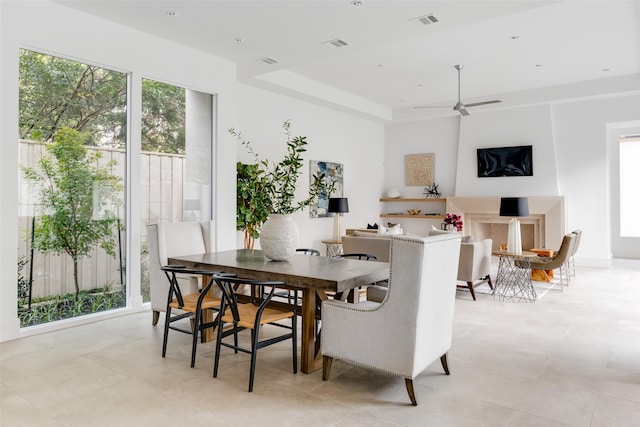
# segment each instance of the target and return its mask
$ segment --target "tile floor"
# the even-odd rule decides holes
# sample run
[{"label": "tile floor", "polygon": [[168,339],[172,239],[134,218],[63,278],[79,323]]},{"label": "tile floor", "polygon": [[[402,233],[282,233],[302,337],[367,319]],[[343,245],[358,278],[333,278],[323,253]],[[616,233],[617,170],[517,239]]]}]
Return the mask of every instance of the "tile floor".
[{"label": "tile floor", "polygon": [[451,376],[444,376],[437,361],[414,381],[419,406],[410,407],[403,380],[335,362],[330,381],[322,382],[320,370],[311,375],[292,374],[288,341],[260,351],[254,393],[247,393],[249,356],[226,351],[222,357],[219,378],[212,378],[213,344],[200,345],[195,369],[189,368],[189,336],[172,333],[167,358],[160,358],[162,329],[151,327],[151,312],[141,313],[0,344],[1,380],[0,426],[165,426],[173,420],[188,426],[446,426],[640,426],[640,260],[617,260],[611,269],[578,268],[577,276],[563,293],[552,290],[534,304],[495,301],[488,295],[479,295],[475,303],[465,290],[457,293],[453,346],[449,354]]}]

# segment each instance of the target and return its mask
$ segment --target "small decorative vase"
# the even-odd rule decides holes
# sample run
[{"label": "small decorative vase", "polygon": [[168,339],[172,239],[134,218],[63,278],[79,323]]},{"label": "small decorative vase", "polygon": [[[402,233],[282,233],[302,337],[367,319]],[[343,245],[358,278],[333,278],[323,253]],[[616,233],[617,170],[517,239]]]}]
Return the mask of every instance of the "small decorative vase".
[{"label": "small decorative vase", "polygon": [[399,198],[401,195],[400,191],[396,188],[393,188],[388,191],[387,196],[390,198]]},{"label": "small decorative vase", "polygon": [[291,257],[295,252],[298,240],[298,229],[291,214],[270,214],[267,220],[262,226],[260,236],[260,245],[263,252],[266,257],[274,261],[284,261]]}]

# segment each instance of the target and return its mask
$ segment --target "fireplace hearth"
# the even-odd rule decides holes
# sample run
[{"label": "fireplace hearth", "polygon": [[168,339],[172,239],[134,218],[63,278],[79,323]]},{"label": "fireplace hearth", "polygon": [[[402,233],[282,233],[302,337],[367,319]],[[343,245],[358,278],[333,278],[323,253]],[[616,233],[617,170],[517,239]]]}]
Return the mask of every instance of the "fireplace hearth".
[{"label": "fireplace hearth", "polygon": [[[565,200],[564,196],[528,196],[530,216],[520,218],[523,249],[527,250],[531,248],[558,248],[566,231]],[[493,249],[498,250],[501,244],[506,244],[509,218],[499,216],[500,196],[495,197],[448,197],[446,212],[461,215],[464,223],[463,234],[473,236],[476,241],[490,237],[493,241]]]}]

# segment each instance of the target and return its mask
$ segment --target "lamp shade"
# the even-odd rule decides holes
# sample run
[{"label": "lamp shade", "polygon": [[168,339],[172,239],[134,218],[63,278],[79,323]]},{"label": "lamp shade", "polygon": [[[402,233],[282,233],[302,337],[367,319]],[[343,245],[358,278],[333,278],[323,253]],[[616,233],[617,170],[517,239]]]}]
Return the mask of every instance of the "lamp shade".
[{"label": "lamp shade", "polygon": [[508,197],[504,198],[501,198],[499,216],[516,217],[523,217],[529,215],[528,198],[524,197]]},{"label": "lamp shade", "polygon": [[328,205],[328,212],[333,213],[345,213],[349,212],[348,202],[348,198],[330,198]]}]

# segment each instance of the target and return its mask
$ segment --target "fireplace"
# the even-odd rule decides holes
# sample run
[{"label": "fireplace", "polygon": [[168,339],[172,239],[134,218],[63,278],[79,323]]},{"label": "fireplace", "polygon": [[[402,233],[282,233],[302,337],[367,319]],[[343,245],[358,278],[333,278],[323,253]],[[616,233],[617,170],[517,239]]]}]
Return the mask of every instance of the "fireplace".
[{"label": "fireplace", "polygon": [[[530,216],[519,218],[521,226],[523,249],[527,250],[531,248],[559,248],[563,237],[566,232],[565,201],[563,196],[528,196]],[[447,197],[447,212],[462,215],[464,224],[463,235],[472,235],[476,241],[490,237],[493,241],[493,249],[496,250],[507,241],[508,222],[510,218],[499,216],[500,197]]]}]

